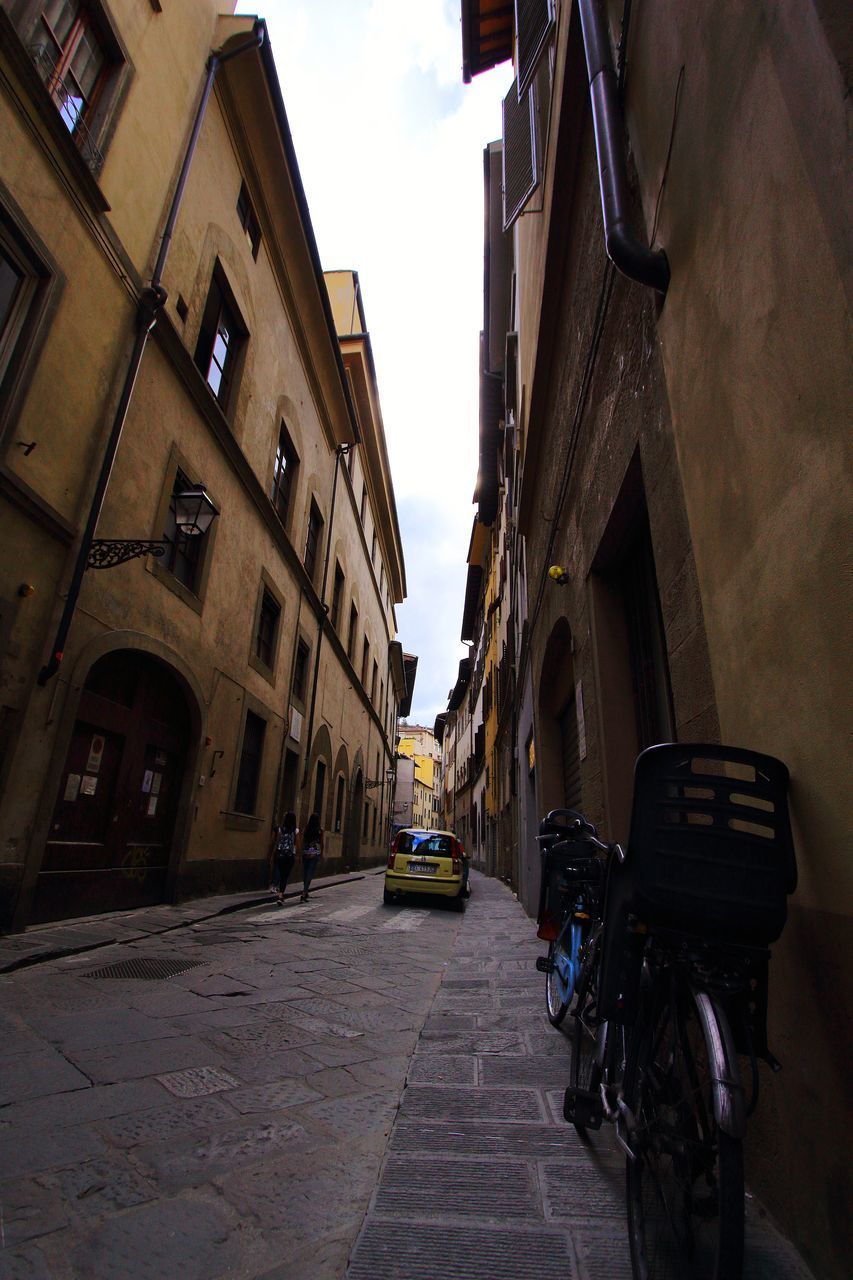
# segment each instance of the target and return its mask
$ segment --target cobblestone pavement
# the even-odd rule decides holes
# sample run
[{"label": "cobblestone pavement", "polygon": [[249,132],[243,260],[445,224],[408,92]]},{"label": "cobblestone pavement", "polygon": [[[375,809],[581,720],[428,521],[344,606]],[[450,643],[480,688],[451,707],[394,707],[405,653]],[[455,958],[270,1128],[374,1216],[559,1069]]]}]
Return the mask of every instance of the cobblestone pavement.
[{"label": "cobblestone pavement", "polygon": [[[586,1147],[559,1117],[568,1056],[567,1040],[547,1022],[534,926],[506,887],[477,875],[464,917],[424,901],[387,909],[381,903],[381,876],[325,885],[307,905],[252,904],[251,896],[115,917],[117,944],[107,945],[106,922],[77,922],[0,943],[0,1046],[0,1278],[115,1280],[421,1280],[618,1279],[629,1274],[622,1185],[623,1165],[607,1132]],[[765,1218],[750,1215],[746,1280],[807,1280],[808,1273]],[[79,952],[31,964],[33,959],[62,950]]]},{"label": "cobblestone pavement", "polygon": [[[347,1280],[552,1280],[620,1280],[631,1277],[623,1184],[625,1159],[608,1127],[584,1144],[561,1116],[570,1052],[568,1038],[551,1026],[545,1013],[545,979],[533,969],[545,946],[535,938],[535,927],[507,888],[497,882],[477,877],[464,924],[419,1040],[374,1196],[347,1272]],[[808,1280],[810,1275],[797,1254],[752,1202],[749,1212],[744,1280]]]}]

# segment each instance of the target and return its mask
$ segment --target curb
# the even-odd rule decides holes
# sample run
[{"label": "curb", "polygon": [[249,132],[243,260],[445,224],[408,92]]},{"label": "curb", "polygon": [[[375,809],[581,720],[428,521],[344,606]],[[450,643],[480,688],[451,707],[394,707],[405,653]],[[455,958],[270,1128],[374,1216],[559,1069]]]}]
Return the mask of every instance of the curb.
[{"label": "curb", "polygon": [[[95,951],[112,945],[128,945],[133,942],[139,942],[138,938],[107,938],[101,941],[75,946],[59,946],[53,949],[19,957],[0,965],[0,976],[59,959]],[[210,913],[183,920],[152,932],[148,936],[153,938],[215,918],[232,914],[259,906],[270,905],[269,892],[265,895],[234,903],[230,903]],[[312,885],[312,892],[318,892],[322,890],[361,880],[371,873],[371,869],[364,872],[347,874],[343,877]],[[297,897],[299,890],[285,895],[285,899]],[[74,920],[61,923],[73,926]],[[384,873],[384,866],[379,869]]]}]

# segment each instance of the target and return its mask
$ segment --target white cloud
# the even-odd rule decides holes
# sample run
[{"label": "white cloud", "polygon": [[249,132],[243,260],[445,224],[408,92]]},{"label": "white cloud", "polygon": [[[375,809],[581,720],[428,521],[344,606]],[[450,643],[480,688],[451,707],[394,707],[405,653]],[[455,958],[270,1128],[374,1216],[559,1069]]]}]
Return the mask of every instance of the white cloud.
[{"label": "white cloud", "polygon": [[[500,102],[512,76],[507,64],[463,87],[459,0],[422,0],[418,5],[387,0],[269,0],[264,10],[323,267],[359,271],[368,326],[371,333],[406,563],[409,599],[397,612],[403,648],[420,656],[411,719],[428,723],[444,706],[464,649],[459,642],[478,440],[478,342],[482,319],[483,225],[483,147],[501,133]],[[255,12],[257,6],[239,1],[238,11]]]}]

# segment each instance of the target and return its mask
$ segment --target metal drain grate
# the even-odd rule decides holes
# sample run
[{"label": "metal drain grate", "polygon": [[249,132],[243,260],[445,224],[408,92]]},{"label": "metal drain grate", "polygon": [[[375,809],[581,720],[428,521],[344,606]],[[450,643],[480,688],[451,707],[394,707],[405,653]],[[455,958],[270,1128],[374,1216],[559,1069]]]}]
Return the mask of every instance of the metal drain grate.
[{"label": "metal drain grate", "polygon": [[162,958],[139,957],[125,960],[87,972],[81,976],[100,979],[161,980],[169,978],[193,968],[202,966],[207,962],[201,961],[191,961]]}]

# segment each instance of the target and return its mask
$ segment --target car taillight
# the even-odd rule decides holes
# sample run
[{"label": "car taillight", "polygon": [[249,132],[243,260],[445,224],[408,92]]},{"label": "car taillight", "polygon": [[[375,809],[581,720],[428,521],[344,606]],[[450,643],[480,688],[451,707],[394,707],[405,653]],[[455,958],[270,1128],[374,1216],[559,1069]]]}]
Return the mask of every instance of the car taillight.
[{"label": "car taillight", "polygon": [[387,862],[387,869],[395,869],[395,859],[396,855],[393,849],[389,854]]},{"label": "car taillight", "polygon": [[462,868],[462,851],[461,846],[457,840],[454,845],[452,853],[452,874],[461,874]]}]

